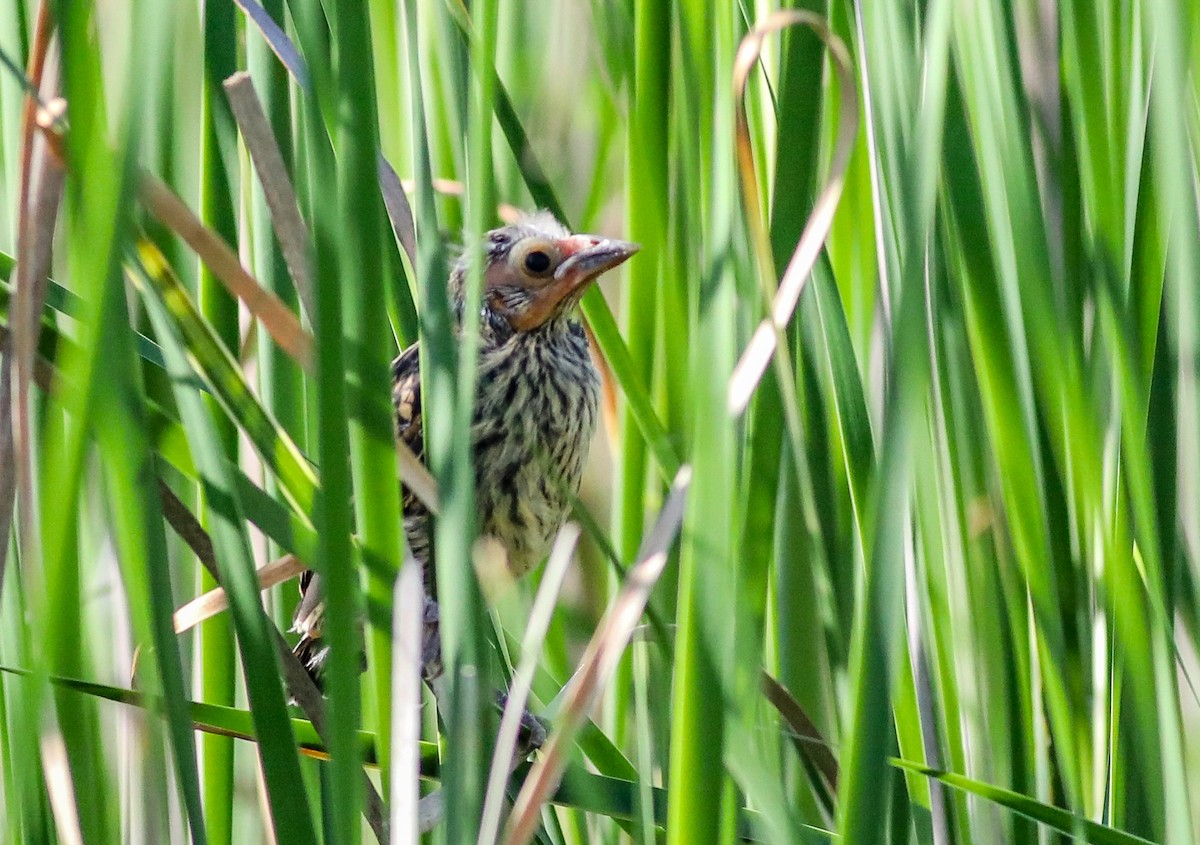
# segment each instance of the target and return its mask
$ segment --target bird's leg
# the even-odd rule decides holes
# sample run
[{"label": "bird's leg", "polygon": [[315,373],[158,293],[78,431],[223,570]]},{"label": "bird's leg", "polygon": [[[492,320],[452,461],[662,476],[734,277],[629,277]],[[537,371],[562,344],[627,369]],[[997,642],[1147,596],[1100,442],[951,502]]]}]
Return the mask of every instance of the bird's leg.
[{"label": "bird's leg", "polygon": [[440,630],[440,612],[437,602],[426,594],[423,617],[422,640],[422,662],[421,669],[423,678],[432,688],[434,681],[442,676],[444,670],[441,653]]},{"label": "bird's leg", "polygon": [[[442,660],[440,636],[440,613],[437,602],[427,595],[424,608],[422,654],[422,677],[430,688],[441,712],[445,712],[443,704],[446,697],[446,682]],[[547,726],[526,708],[523,712],[516,748],[516,759],[523,759],[543,745],[547,737]],[[507,703],[507,694],[500,690],[496,695],[496,702],[502,713]]]}]

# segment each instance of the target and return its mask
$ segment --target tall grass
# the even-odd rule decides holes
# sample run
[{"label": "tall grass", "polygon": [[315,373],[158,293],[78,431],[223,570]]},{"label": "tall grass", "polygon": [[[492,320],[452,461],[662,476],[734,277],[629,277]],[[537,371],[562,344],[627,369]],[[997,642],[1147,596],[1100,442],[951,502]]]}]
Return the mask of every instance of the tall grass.
[{"label": "tall grass", "polygon": [[[420,796],[426,841],[477,842],[500,720],[493,696],[533,647],[530,708],[565,733],[512,773],[510,838],[531,818],[539,843],[631,842],[1191,843],[1200,838],[1198,647],[1200,635],[1200,205],[1200,23],[1187,2],[848,2],[750,3],[281,0],[191,3],[0,0],[0,823],[9,842],[360,842],[386,837],[384,796]],[[640,241],[642,253],[582,303],[610,395],[575,515],[584,535],[552,616],[531,619],[540,576],[496,587],[477,537],[469,446],[477,336],[452,336],[445,283],[454,243],[474,242],[513,208],[547,207],[574,229]],[[393,688],[414,682],[413,646],[391,632],[393,584],[405,558],[392,431],[387,362],[421,339],[426,453],[440,508],[436,538],[447,696],[422,710],[421,781],[392,759]],[[292,581],[260,591],[253,569],[291,557],[324,574],[332,655],[324,699],[307,684],[281,638],[296,600]],[[246,69],[279,152],[275,171],[222,83]],[[229,610],[177,634],[171,613],[219,583]],[[146,173],[162,181],[198,219],[162,203]],[[479,302],[482,269],[472,264],[467,296]]]}]

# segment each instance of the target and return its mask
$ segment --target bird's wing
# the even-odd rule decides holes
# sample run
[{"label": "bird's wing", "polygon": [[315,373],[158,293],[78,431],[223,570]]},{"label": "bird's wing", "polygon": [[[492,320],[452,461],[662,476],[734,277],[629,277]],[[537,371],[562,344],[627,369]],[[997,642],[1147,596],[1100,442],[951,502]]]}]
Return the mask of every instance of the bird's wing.
[{"label": "bird's wing", "polygon": [[[392,363],[393,392],[392,397],[395,416],[396,435],[424,464],[424,444],[422,427],[420,363],[418,346],[415,342],[402,352]],[[309,636],[319,636],[323,613],[323,590],[318,575],[310,570],[302,574],[300,580],[301,601],[296,610],[293,629]],[[403,513],[410,515],[419,510],[424,512],[424,505],[405,487],[403,491]]]},{"label": "bird's wing", "polygon": [[392,363],[392,377],[393,381],[392,398],[395,415],[396,435],[424,464],[424,448],[422,432],[422,411],[420,361],[418,344],[414,343],[402,352]]},{"label": "bird's wing", "polygon": [[[392,396],[395,418],[396,435],[413,453],[422,464],[426,464],[424,443],[420,363],[418,344],[414,343],[393,361],[392,367],[393,385]],[[404,514],[408,517],[425,512],[425,505],[404,485],[402,491],[402,506]]]}]

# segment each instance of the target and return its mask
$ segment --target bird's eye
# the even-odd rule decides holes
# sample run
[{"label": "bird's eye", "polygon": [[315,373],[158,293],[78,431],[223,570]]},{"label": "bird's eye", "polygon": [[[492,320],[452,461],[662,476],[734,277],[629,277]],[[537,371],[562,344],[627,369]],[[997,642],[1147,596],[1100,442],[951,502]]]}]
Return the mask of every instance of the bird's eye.
[{"label": "bird's eye", "polygon": [[545,252],[540,250],[536,250],[531,252],[524,258],[524,265],[526,270],[535,275],[541,275],[548,271],[551,265],[551,257]]}]

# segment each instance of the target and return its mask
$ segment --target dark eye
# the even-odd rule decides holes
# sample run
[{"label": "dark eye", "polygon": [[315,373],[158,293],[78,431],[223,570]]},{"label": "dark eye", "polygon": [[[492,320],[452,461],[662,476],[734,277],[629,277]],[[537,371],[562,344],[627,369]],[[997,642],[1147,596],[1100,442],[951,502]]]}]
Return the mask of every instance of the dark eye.
[{"label": "dark eye", "polygon": [[525,268],[531,273],[536,275],[540,275],[546,272],[550,268],[551,262],[550,256],[545,252],[538,250],[530,252],[525,258],[524,263]]}]

